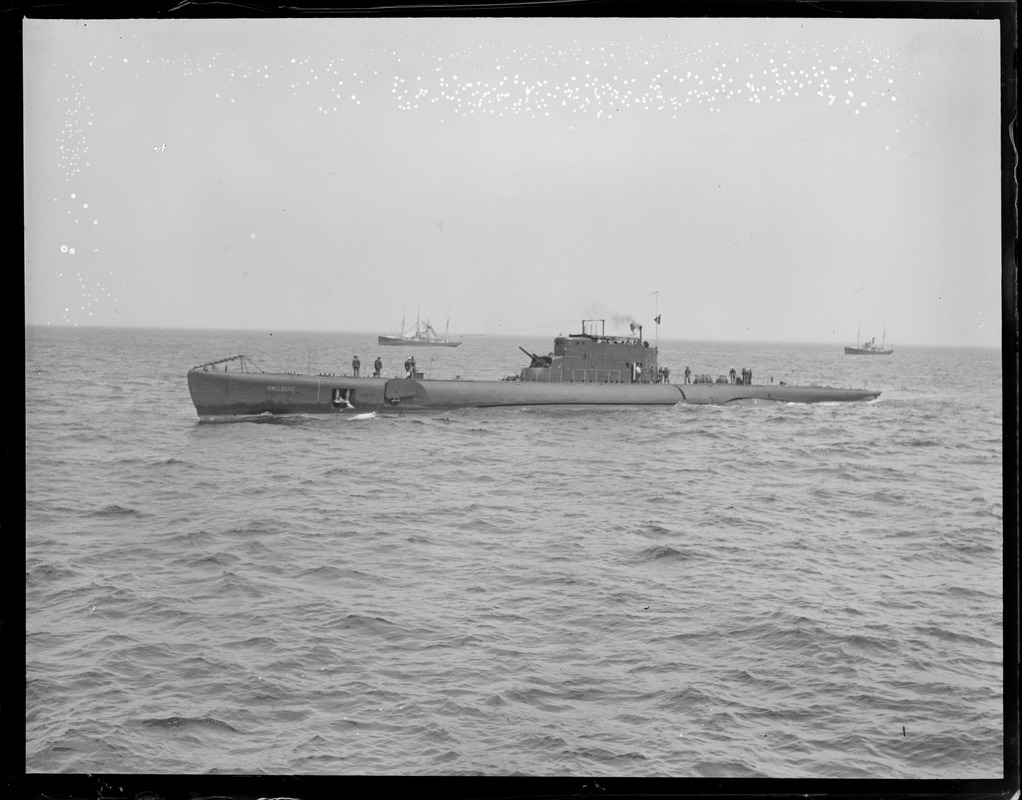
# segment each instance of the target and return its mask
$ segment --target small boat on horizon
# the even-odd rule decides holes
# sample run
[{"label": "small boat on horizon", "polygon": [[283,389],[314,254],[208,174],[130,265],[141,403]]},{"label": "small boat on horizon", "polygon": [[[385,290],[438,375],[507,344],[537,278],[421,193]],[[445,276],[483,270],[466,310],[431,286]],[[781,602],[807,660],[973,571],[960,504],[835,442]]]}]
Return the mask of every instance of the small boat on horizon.
[{"label": "small boat on horizon", "polygon": [[887,348],[885,344],[886,332],[884,333],[881,344],[877,345],[874,337],[868,341],[860,344],[859,336],[857,334],[857,342],[856,346],[844,346],[844,353],[847,355],[889,355],[893,353],[893,348]]},{"label": "small boat on horizon", "polygon": [[[378,335],[378,344],[392,346],[425,346],[456,347],[463,343],[459,340],[452,340],[448,338],[446,327],[444,336],[439,335],[432,326],[428,319],[422,323],[417,312],[415,328],[406,329],[402,318],[401,334],[395,335]],[[449,329],[449,318],[447,326]]]}]

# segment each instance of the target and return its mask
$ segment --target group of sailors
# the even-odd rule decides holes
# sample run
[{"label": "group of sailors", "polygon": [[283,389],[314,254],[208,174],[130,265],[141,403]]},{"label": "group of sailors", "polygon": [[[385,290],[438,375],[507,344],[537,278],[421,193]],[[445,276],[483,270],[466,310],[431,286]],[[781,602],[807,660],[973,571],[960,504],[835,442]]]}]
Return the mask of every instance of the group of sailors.
[{"label": "group of sailors", "polygon": [[742,368],[740,379],[738,376],[735,369],[733,368],[729,371],[730,384],[750,385],[752,382],[752,373],[751,369]]},{"label": "group of sailors", "polygon": [[[752,369],[742,368],[740,375],[733,367],[730,371],[727,380],[721,375],[716,382],[721,383],[727,382],[733,385],[752,385]],[[693,376],[690,368],[686,366],[684,372],[684,383],[687,384],[693,382]],[[698,375],[694,377],[696,383],[705,383],[712,382],[710,376],[702,375]]]},{"label": "group of sailors", "polygon": [[[752,385],[752,370],[743,368],[739,375],[733,367],[729,374],[729,383],[735,385]],[[670,383],[670,369],[664,365],[657,370],[656,383]],[[642,372],[642,365],[636,362],[633,366],[633,382],[641,380]],[[689,384],[693,382],[693,373],[687,365],[683,371],[684,383]],[[704,383],[713,382],[709,376],[698,375],[694,377],[696,383]],[[648,366],[650,380],[653,378],[653,367]],[[722,375],[716,381],[722,383],[727,380]]]},{"label": "group of sailors", "polygon": [[[752,385],[752,370],[744,368],[739,373],[732,367],[726,380],[722,375],[715,381],[721,383],[728,382],[733,385]],[[694,376],[690,368],[686,366],[683,373],[684,383],[689,384],[693,382],[700,383],[713,382],[710,376],[700,375]],[[659,368],[656,383],[670,383],[670,369],[665,366]],[[635,380],[639,380],[641,373],[637,372]],[[641,369],[641,365],[635,364],[636,369]],[[652,377],[652,367],[650,367],[650,374]]]},{"label": "group of sailors", "polygon": [[[359,358],[356,354],[351,362],[352,370],[353,377],[359,377],[360,373],[361,363]],[[381,377],[383,363],[379,355],[374,362],[374,368],[373,377]]]},{"label": "group of sailors", "polygon": [[[407,358],[404,364],[406,377],[414,377],[416,366],[414,356]],[[375,360],[373,365],[374,369],[372,377],[378,378],[382,376],[383,363],[379,355]],[[351,363],[353,377],[360,377],[361,361],[356,354]]]},{"label": "group of sailors", "polygon": [[[646,382],[669,383],[670,370],[667,366],[660,367],[654,373],[654,364],[645,365]],[[640,361],[631,365],[632,382],[643,382],[643,365]]]}]

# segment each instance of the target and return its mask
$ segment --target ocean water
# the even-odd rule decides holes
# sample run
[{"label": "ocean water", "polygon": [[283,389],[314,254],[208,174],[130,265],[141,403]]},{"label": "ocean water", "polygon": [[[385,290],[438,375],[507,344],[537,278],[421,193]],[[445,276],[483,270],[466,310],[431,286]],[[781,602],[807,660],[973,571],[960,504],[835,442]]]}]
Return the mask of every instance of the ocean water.
[{"label": "ocean water", "polygon": [[[265,369],[344,373],[355,353],[368,365],[379,353],[391,375],[409,353],[358,334],[26,328],[26,769],[28,773],[189,773],[979,779],[1001,777],[1004,756],[1001,351],[898,347],[892,357],[844,357],[841,346],[660,342],[662,364],[714,374],[750,367],[755,379],[882,388],[881,400],[866,404],[580,410],[528,409],[201,422],[190,403],[184,373],[194,364],[243,352]],[[516,373],[526,359],[517,346],[545,354],[550,338],[469,337],[459,349],[415,352],[428,377],[496,377]]]}]

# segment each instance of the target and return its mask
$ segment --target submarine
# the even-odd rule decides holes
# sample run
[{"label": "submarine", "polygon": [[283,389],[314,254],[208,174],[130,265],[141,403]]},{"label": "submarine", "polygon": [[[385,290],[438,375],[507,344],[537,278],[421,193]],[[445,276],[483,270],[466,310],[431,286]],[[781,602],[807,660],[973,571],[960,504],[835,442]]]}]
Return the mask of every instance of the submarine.
[{"label": "submarine", "polygon": [[642,326],[632,325],[630,336],[605,335],[605,320],[583,320],[581,333],[557,336],[550,355],[537,355],[519,347],[531,361],[516,375],[499,380],[426,379],[421,372],[410,371],[406,377],[386,378],[265,372],[246,355],[236,355],[194,366],[186,373],[190,395],[199,418],[231,417],[256,415],[439,411],[463,408],[541,406],[673,406],[680,403],[721,405],[738,402],[821,403],[875,401],[881,391],[812,385],[758,384],[735,378],[686,375],[682,382],[670,382],[670,370],[659,365],[657,347],[642,339]]}]

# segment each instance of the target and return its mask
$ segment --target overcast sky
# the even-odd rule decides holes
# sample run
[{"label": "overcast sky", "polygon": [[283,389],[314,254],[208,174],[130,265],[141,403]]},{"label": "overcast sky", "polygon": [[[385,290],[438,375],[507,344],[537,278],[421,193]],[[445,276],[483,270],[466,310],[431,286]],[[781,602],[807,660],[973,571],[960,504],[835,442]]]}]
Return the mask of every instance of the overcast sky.
[{"label": "overcast sky", "polygon": [[631,317],[647,327],[661,314],[660,338],[845,343],[874,336],[895,344],[998,345],[1000,340],[999,35],[997,20],[663,19],[229,20],[24,21],[26,321],[30,324],[148,326],[392,333],[418,313],[452,334],[550,335],[575,330],[583,317],[607,318],[610,333]]}]

